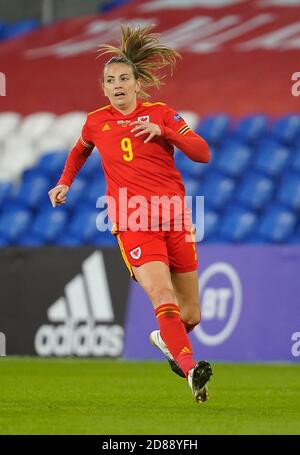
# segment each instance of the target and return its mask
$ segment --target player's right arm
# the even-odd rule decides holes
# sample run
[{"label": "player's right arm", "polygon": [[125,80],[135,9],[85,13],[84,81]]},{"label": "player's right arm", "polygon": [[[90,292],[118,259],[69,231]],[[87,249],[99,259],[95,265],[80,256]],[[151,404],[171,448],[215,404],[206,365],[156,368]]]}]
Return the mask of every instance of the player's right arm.
[{"label": "player's right arm", "polygon": [[80,138],[79,138],[74,146],[71,150],[68,156],[62,173],[60,178],[55,187],[51,189],[48,193],[51,203],[53,207],[64,204],[66,200],[66,195],[74,179],[81,168],[91,153],[94,147],[94,145],[90,138],[88,126],[86,121],[83,127]]}]

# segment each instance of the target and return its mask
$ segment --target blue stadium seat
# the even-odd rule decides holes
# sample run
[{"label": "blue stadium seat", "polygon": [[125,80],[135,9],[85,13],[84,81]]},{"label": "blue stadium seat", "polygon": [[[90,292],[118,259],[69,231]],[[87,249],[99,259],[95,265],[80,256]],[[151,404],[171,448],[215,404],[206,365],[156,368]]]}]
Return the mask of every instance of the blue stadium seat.
[{"label": "blue stadium seat", "polygon": [[291,244],[295,244],[300,246],[300,225],[299,224],[297,228],[293,235],[291,235],[288,239],[288,243]]},{"label": "blue stadium seat", "polygon": [[50,188],[50,184],[48,178],[42,175],[32,175],[28,174],[23,180],[17,190],[13,197],[12,201],[23,204],[25,207],[33,209],[40,206],[48,200],[48,192]]},{"label": "blue stadium seat", "polygon": [[90,181],[88,183],[85,190],[82,194],[79,201],[77,202],[82,206],[87,206],[91,208],[95,208],[97,200],[100,196],[104,196],[106,193],[106,183],[104,177],[100,178],[97,176]]},{"label": "blue stadium seat", "polygon": [[205,163],[195,162],[189,159],[183,152],[179,151],[176,153],[174,158],[176,167],[180,172],[184,178],[189,177],[193,177],[198,178],[206,175],[213,165],[214,159],[214,152],[212,147],[210,147],[210,151],[211,157],[209,162]]},{"label": "blue stadium seat", "polygon": [[111,0],[107,2],[101,2],[101,4],[97,8],[99,12],[103,14],[104,13],[110,12],[111,10],[115,8],[123,5],[129,2],[131,0]]},{"label": "blue stadium seat", "polygon": [[242,140],[251,144],[258,140],[266,133],[268,126],[268,119],[266,115],[262,114],[258,114],[254,115],[249,115],[241,118],[236,125],[234,130],[237,136]]},{"label": "blue stadium seat", "polygon": [[260,141],[258,145],[257,149],[255,153],[254,168],[259,171],[271,177],[277,177],[285,169],[288,164],[290,157],[290,151],[284,146],[275,141],[267,140],[265,141]]},{"label": "blue stadium seat", "polygon": [[251,156],[251,152],[250,147],[239,141],[229,141],[218,150],[215,166],[215,170],[216,169],[230,177],[239,177],[243,172],[247,170],[250,162]]},{"label": "blue stadium seat", "polygon": [[12,38],[34,30],[38,28],[40,25],[38,21],[34,19],[22,19],[6,26],[5,34],[4,38]]},{"label": "blue stadium seat", "polygon": [[67,151],[60,151],[56,152],[49,153],[42,155],[39,161],[33,169],[34,170],[39,173],[48,176],[49,178],[58,180],[59,177],[63,169],[68,153]]},{"label": "blue stadium seat", "polygon": [[293,157],[291,163],[291,169],[299,173],[300,173],[300,145],[293,153]]},{"label": "blue stadium seat", "polygon": [[276,138],[283,143],[291,146],[300,135],[300,115],[296,115],[292,114],[293,115],[286,115],[282,117],[275,121],[273,125],[271,130],[275,138]]},{"label": "blue stadium seat", "polygon": [[205,209],[204,214],[204,242],[209,242],[214,239],[218,231],[219,223],[219,215],[214,211],[209,209]]},{"label": "blue stadium seat", "polygon": [[186,191],[186,196],[193,196],[202,194],[201,189],[201,185],[199,181],[199,179],[193,178],[189,177],[191,178],[186,178],[184,179],[184,183]]},{"label": "blue stadium seat", "polygon": [[235,184],[234,180],[221,174],[214,172],[212,172],[205,180],[202,185],[202,190],[201,195],[204,195],[205,200],[204,201],[205,205],[217,210],[219,209],[223,209],[225,205],[229,202],[233,195]]},{"label": "blue stadium seat", "polygon": [[214,145],[219,143],[229,130],[230,119],[228,115],[224,114],[214,114],[216,115],[211,115],[203,118],[200,122],[196,129],[196,133],[203,137],[210,145]]},{"label": "blue stadium seat", "polygon": [[104,178],[103,171],[101,165],[101,160],[99,152],[95,149],[88,158],[87,160],[81,169],[78,175],[80,177],[87,179],[93,178],[94,174],[101,178],[102,175]]},{"label": "blue stadium seat", "polygon": [[2,237],[12,244],[15,244],[20,236],[27,230],[30,222],[31,217],[31,213],[27,210],[8,210],[0,216],[0,237]]},{"label": "blue stadium seat", "polygon": [[76,177],[73,182],[70,189],[67,194],[67,198],[65,206],[66,210],[67,210],[71,211],[76,209],[79,204],[81,199],[85,196],[85,191],[87,187],[86,181],[82,178],[78,177]]},{"label": "blue stadium seat", "polygon": [[103,247],[114,247],[118,246],[117,238],[113,235],[112,235],[110,231],[107,231],[103,232],[97,232],[90,240],[90,244],[91,244]]},{"label": "blue stadium seat", "polygon": [[85,208],[87,209],[81,209],[75,212],[68,226],[67,230],[66,235],[77,239],[82,243],[89,243],[93,237],[97,234],[101,234],[97,228],[97,218],[100,214],[100,210]]},{"label": "blue stadium seat", "polygon": [[26,232],[18,238],[17,244],[20,246],[31,247],[39,247],[45,245],[45,241],[37,237],[36,236]]},{"label": "blue stadium seat", "polygon": [[282,180],[278,191],[277,198],[278,203],[284,205],[293,210],[300,210],[300,175],[291,173],[286,174]]},{"label": "blue stadium seat", "polygon": [[82,239],[75,236],[72,236],[67,233],[65,233],[58,237],[55,243],[56,245],[68,247],[82,246],[84,243],[84,241]]},{"label": "blue stadium seat", "polygon": [[0,21],[0,40],[4,39],[5,37],[6,27],[6,23],[1,20]]},{"label": "blue stadium seat", "polygon": [[236,243],[246,241],[248,237],[252,235],[255,229],[257,221],[257,217],[254,213],[250,211],[237,206],[230,206],[226,211],[224,215],[220,221],[220,235],[223,240]]},{"label": "blue stadium seat", "polygon": [[237,196],[237,200],[239,204],[244,206],[252,210],[259,210],[263,208],[271,199],[273,194],[274,189],[274,185],[273,180],[262,174],[254,172],[250,172],[245,175],[245,177],[238,188],[236,192]]},{"label": "blue stadium seat", "polygon": [[68,216],[67,212],[59,207],[54,209],[52,208],[47,209],[43,209],[39,211],[34,220],[30,232],[31,236],[36,238],[45,243],[55,243],[57,238],[62,234],[66,226],[68,220]]},{"label": "blue stadium seat", "polygon": [[0,181],[0,207],[2,206],[9,197],[11,195],[12,189],[12,183],[7,181]]},{"label": "blue stadium seat", "polygon": [[283,243],[288,241],[290,236],[292,236],[296,225],[297,219],[295,215],[292,212],[285,208],[275,204],[271,207],[265,212],[260,220],[258,228],[258,233],[259,237],[270,243]]},{"label": "blue stadium seat", "polygon": [[5,237],[1,235],[0,236],[0,245],[1,249],[3,247],[8,247],[10,243],[8,239]]}]

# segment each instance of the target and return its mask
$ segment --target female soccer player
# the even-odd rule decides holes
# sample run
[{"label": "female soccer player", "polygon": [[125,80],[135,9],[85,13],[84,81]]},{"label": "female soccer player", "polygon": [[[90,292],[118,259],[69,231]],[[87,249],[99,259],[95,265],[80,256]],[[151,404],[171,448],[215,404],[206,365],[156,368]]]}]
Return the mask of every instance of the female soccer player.
[{"label": "female soccer player", "polygon": [[200,321],[200,313],[196,249],[194,240],[190,242],[192,225],[185,204],[185,191],[182,179],[174,164],[174,145],[194,161],[208,163],[210,155],[207,143],[190,128],[178,113],[162,102],[141,102],[147,95],[143,89],[148,86],[160,87],[162,76],[158,71],[168,65],[173,69],[179,54],[161,42],[158,35],[152,33],[152,27],[143,27],[136,29],[127,26],[121,28],[121,40],[119,48],[104,44],[100,49],[101,54],[112,53],[113,57],[105,63],[101,81],[105,96],[109,99],[110,104],[88,114],[80,137],[68,156],[63,172],[56,187],[48,192],[53,207],[65,203],[67,193],[75,177],[95,146],[100,152],[107,185],[107,199],[109,216],[114,225],[113,234],[117,236],[122,255],[132,275],[144,289],[153,305],[159,328],[151,333],[149,340],[165,354],[173,371],[186,378],[198,403],[208,400],[207,382],[212,374],[211,365],[205,361],[196,362],[193,357],[192,348],[188,334]]}]

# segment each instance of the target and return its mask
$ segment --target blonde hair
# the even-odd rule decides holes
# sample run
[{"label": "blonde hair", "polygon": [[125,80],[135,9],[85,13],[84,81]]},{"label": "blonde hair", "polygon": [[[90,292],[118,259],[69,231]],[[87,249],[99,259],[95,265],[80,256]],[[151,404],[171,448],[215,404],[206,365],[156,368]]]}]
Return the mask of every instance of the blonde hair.
[{"label": "blonde hair", "polygon": [[[144,87],[149,87],[153,86],[158,88],[163,84],[162,80],[165,76],[158,72],[163,68],[169,66],[172,74],[176,64],[176,58],[182,58],[178,52],[162,43],[158,34],[152,33],[153,26],[149,26],[139,27],[134,29],[129,26],[121,26],[121,38],[119,47],[106,44],[101,45],[98,50],[99,52],[98,56],[110,53],[116,54],[105,63],[104,68],[113,63],[124,63],[132,67],[133,72],[135,79],[139,79]],[[140,98],[146,98],[151,96],[141,89],[137,95]]]}]

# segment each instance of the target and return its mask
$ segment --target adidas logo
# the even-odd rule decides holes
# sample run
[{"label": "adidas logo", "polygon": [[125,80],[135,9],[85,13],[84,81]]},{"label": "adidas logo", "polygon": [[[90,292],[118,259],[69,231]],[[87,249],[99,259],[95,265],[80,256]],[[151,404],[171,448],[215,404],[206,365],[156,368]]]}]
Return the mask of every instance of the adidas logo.
[{"label": "adidas logo", "polygon": [[123,348],[124,331],[122,326],[114,324],[114,313],[106,275],[105,266],[102,252],[96,251],[82,263],[82,273],[75,276],[65,287],[65,296],[61,297],[48,308],[47,317],[51,323],[40,326],[35,336],[34,344],[37,354],[41,356],[66,356],[73,355],[85,357],[90,356],[102,357],[107,356],[116,357],[121,355]]},{"label": "adidas logo", "polygon": [[106,124],[102,127],[102,131],[106,131],[111,130],[111,127],[107,124],[109,123],[104,123]]}]

